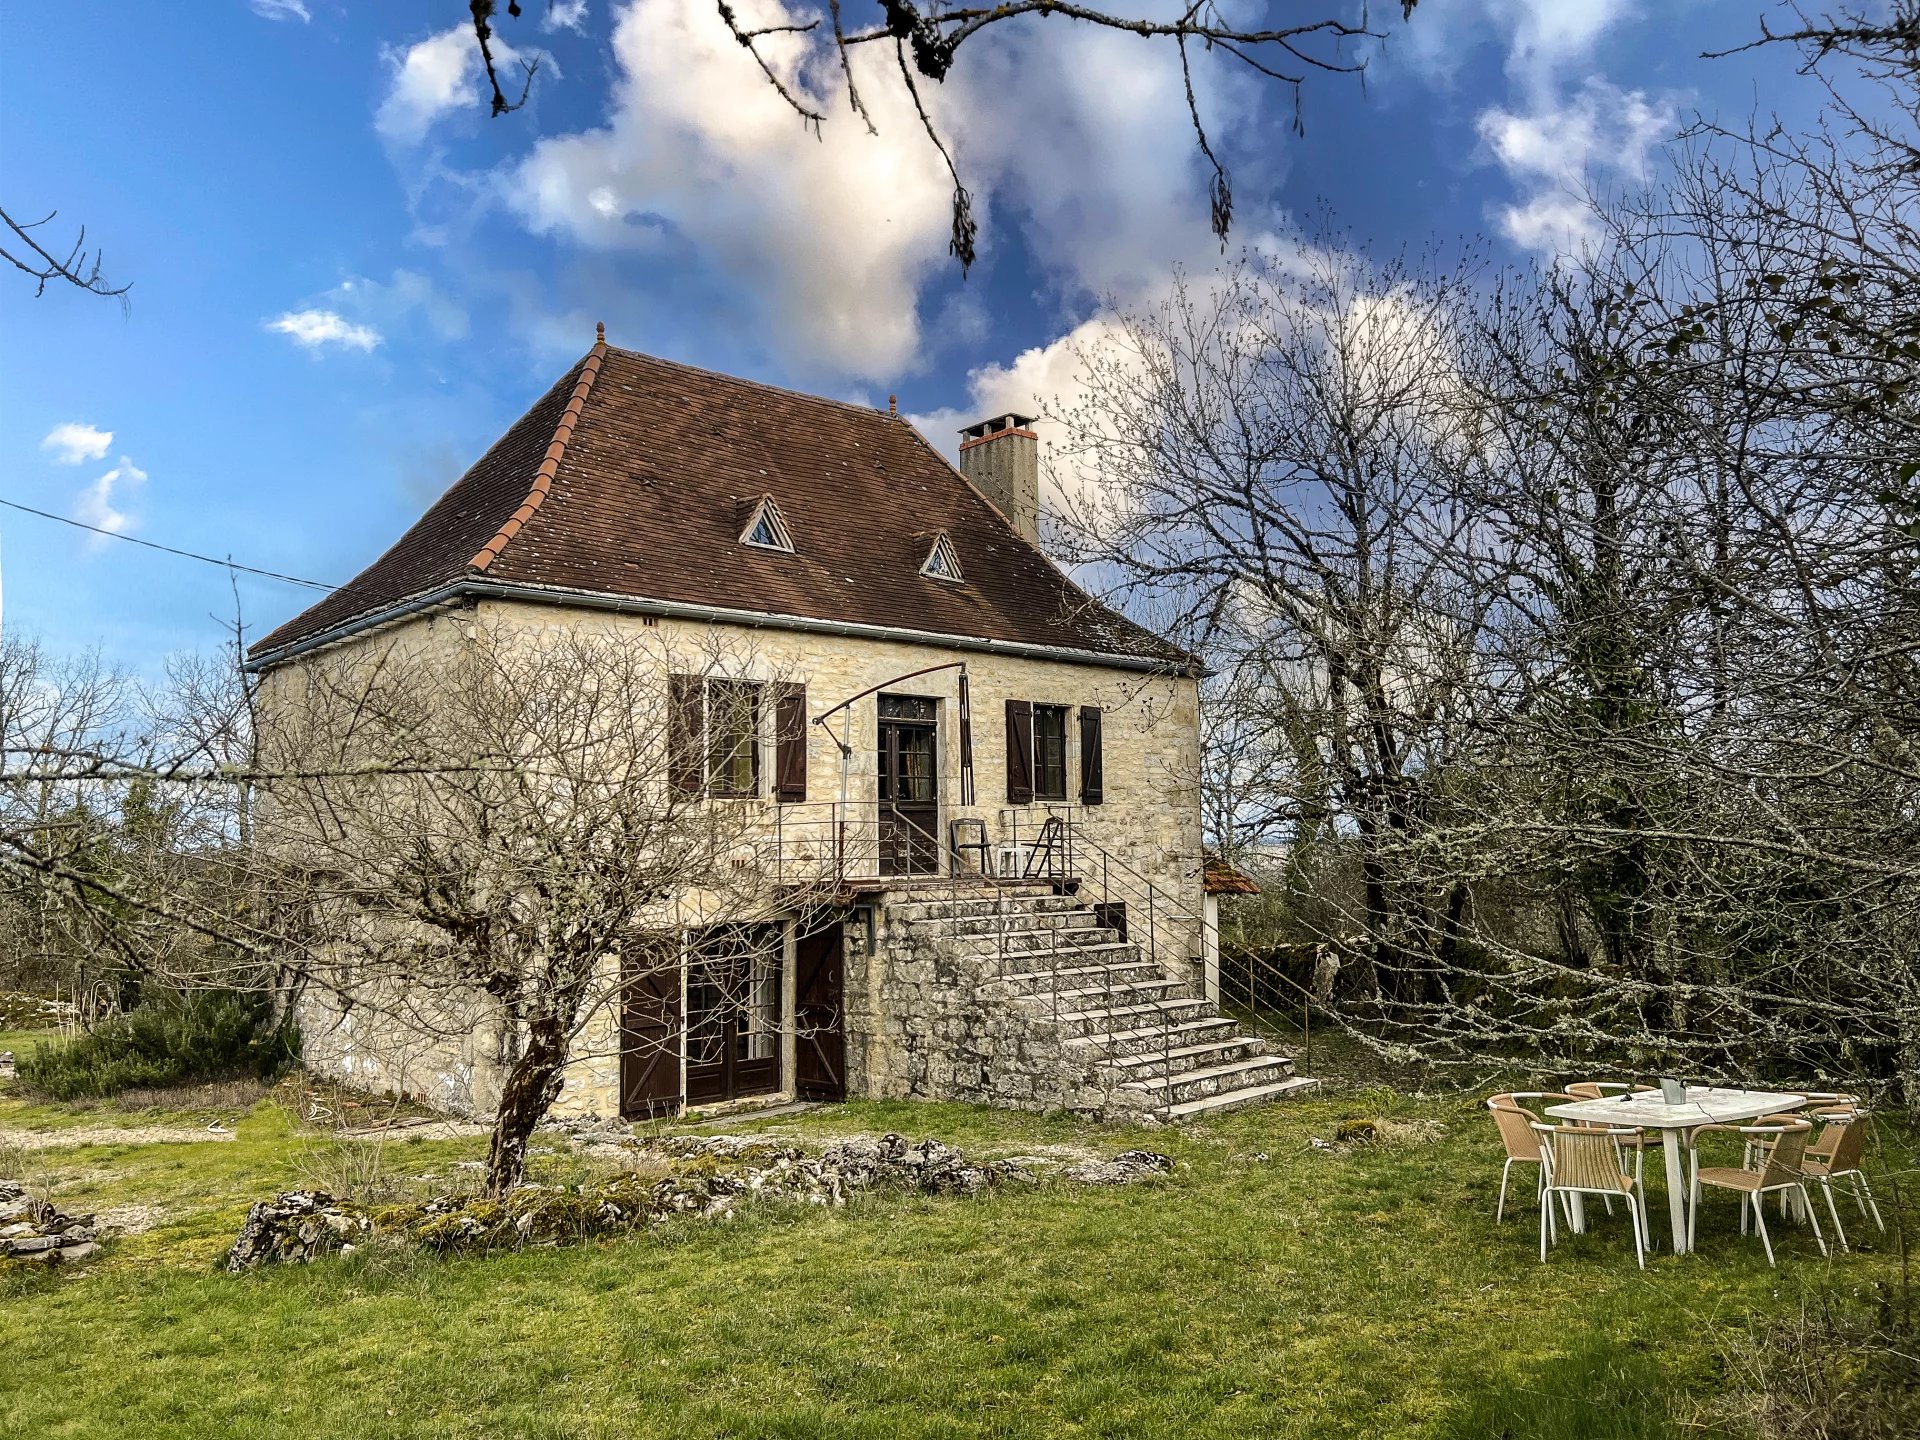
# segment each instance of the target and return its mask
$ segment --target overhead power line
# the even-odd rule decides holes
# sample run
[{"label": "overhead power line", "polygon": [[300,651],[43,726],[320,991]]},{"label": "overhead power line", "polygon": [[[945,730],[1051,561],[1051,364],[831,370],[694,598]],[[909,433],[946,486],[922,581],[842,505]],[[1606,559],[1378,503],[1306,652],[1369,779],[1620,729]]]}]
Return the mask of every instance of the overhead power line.
[{"label": "overhead power line", "polygon": [[2,506],[104,536],[176,556],[217,566],[230,571],[237,571],[324,592],[332,592],[340,587],[173,547],[100,527],[8,500],[0,499]]}]

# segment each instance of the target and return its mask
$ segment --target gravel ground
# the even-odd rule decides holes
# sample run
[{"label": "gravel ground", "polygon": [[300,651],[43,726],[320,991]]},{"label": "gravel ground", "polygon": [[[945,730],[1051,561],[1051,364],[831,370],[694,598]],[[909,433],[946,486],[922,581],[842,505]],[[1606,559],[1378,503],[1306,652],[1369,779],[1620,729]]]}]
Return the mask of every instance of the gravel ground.
[{"label": "gravel ground", "polygon": [[90,1126],[40,1130],[17,1129],[0,1125],[0,1141],[23,1150],[32,1151],[72,1148],[95,1145],[122,1145],[219,1142],[234,1140],[233,1131],[223,1128],[164,1126]]}]

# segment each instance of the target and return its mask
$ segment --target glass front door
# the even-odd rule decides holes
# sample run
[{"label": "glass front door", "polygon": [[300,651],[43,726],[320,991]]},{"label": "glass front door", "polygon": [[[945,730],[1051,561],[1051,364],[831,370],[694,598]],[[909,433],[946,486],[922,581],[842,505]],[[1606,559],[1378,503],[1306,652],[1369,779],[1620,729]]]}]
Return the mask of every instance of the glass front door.
[{"label": "glass front door", "polygon": [[879,698],[878,751],[879,832],[880,872],[884,875],[936,874],[938,867],[938,702],[932,698],[883,694]]},{"label": "glass front door", "polygon": [[694,936],[687,977],[687,1103],[707,1103],[779,1091],[783,931],[779,925],[715,926]]}]

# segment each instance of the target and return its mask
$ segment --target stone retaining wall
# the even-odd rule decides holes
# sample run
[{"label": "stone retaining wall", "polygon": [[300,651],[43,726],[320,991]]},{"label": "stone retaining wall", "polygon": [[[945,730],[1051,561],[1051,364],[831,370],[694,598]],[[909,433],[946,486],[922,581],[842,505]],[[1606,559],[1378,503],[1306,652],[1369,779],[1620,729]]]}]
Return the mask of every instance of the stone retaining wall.
[{"label": "stone retaining wall", "polygon": [[1088,1045],[1079,1044],[1038,1005],[1024,1004],[1006,992],[988,964],[908,922],[885,923],[885,908],[873,955],[867,953],[867,929],[854,923],[845,927],[848,1095],[857,1098],[900,1098],[985,1104],[1041,1112],[1064,1109],[1104,1119],[1150,1124],[1153,1104],[1146,1092],[1118,1088],[1118,1078]]}]

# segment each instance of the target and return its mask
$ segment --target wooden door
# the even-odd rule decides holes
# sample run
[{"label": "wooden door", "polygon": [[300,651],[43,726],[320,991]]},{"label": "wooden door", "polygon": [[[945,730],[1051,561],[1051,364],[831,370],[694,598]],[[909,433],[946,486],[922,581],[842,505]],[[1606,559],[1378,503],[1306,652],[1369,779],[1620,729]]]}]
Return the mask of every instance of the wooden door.
[{"label": "wooden door", "polygon": [[677,949],[650,946],[623,958],[623,977],[620,1070],[620,1115],[631,1120],[676,1115],[682,1105],[680,1007],[682,973]]},{"label": "wooden door", "polygon": [[937,873],[938,866],[938,745],[937,702],[931,698],[882,694],[879,698],[878,768],[880,874],[889,876]]},{"label": "wooden door", "polygon": [[709,1103],[777,1091],[780,1087],[780,1007],[782,931],[778,925],[727,925],[700,932],[692,946],[687,975],[686,1098],[688,1104]]},{"label": "wooden door", "polygon": [[795,1093],[801,1098],[815,1100],[842,1100],[846,1095],[844,1014],[843,1009],[844,939],[842,922],[834,921],[802,933],[796,943],[796,997],[795,1022],[797,1035]]}]

